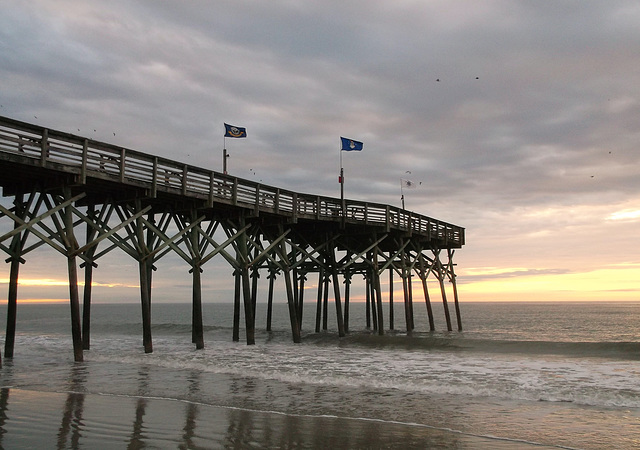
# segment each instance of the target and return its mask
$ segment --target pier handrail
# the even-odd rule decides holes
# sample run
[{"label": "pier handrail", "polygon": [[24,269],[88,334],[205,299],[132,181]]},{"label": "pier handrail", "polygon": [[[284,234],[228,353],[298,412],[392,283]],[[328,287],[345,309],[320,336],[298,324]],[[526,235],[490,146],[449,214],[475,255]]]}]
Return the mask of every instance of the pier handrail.
[{"label": "pier handrail", "polygon": [[33,160],[34,164],[79,175],[81,183],[86,182],[87,176],[115,181],[148,189],[151,197],[156,197],[157,192],[161,191],[206,200],[211,207],[215,202],[252,209],[257,213],[262,212],[288,216],[295,220],[304,219],[334,221],[342,220],[346,223],[392,228],[418,234],[439,241],[444,247],[461,247],[464,243],[464,228],[396,207],[389,205],[345,199],[343,208],[341,200],[337,198],[300,193],[275,187],[126,148],[0,116],[0,153],[9,153]]}]

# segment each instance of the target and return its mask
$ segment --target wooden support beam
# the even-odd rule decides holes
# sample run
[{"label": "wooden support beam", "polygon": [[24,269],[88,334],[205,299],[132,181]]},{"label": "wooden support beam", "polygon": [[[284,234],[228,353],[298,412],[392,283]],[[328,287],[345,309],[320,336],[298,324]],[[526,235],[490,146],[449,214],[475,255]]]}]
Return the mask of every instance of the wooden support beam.
[{"label": "wooden support beam", "polygon": [[426,308],[427,309],[430,331],[435,331],[434,317],[429,294],[428,287],[427,278],[429,271],[424,261],[424,256],[421,251],[419,255],[420,270],[418,273],[422,283],[425,302]]},{"label": "wooden support beam", "polygon": [[325,332],[328,328],[328,302],[329,290],[330,276],[326,273],[323,282],[323,309],[322,307],[323,313],[322,328]]},{"label": "wooden support beam", "polygon": [[204,330],[203,325],[202,302],[201,277],[201,267],[197,264],[193,266],[192,272],[193,276],[192,283],[192,315],[193,343],[195,343],[197,349],[204,349]]},{"label": "wooden support beam", "polygon": [[376,302],[375,281],[375,274],[373,268],[371,268],[367,271],[368,273],[368,281],[367,286],[369,290],[369,305],[371,313],[371,324],[374,331],[378,331],[378,314]]},{"label": "wooden support beam", "polygon": [[358,253],[354,252],[355,254],[348,262],[341,267],[340,266],[341,271],[345,269],[354,263],[364,255],[370,251],[374,248],[385,239],[386,239],[387,235],[386,234],[382,236],[382,237],[378,239],[368,247],[364,250]]},{"label": "wooden support beam", "polygon": [[303,317],[304,295],[304,287],[306,279],[306,273],[299,274],[299,289],[298,304],[297,313],[298,323],[301,329],[302,325]]},{"label": "wooden support beam", "polygon": [[251,225],[246,225],[238,230],[235,234],[229,235],[228,239],[221,244],[218,244],[211,236],[207,234],[203,234],[203,236],[209,243],[215,247],[215,249],[204,257],[203,258],[201,264],[205,264],[207,262],[217,254],[221,254],[232,266],[237,267],[241,264],[239,261],[224,250],[228,245],[235,243],[238,238],[242,235],[249,229]]},{"label": "wooden support beam", "polygon": [[394,307],[393,300],[394,302],[393,293],[394,295],[393,289],[393,285],[394,279],[393,274],[394,268],[389,269],[389,329],[394,331]]},{"label": "wooden support beam", "polygon": [[255,323],[251,297],[249,270],[249,256],[247,242],[247,233],[245,230],[238,238],[237,246],[238,250],[237,260],[240,265],[239,269],[241,277],[243,297],[244,301],[245,324],[245,328],[247,345],[255,345]]},{"label": "wooden support beam", "polygon": [[453,261],[454,250],[448,248],[448,274],[453,287],[454,301],[456,316],[457,319],[458,331],[462,331],[463,330],[458,296],[456,278]]},{"label": "wooden support beam", "polygon": [[343,315],[341,302],[340,287],[338,276],[338,269],[337,265],[334,251],[332,250],[329,254],[331,266],[332,266],[332,280],[334,288],[334,299],[336,310],[336,314],[338,330],[339,337],[345,337],[345,331]]},{"label": "wooden support beam", "polygon": [[317,294],[316,317],[316,323],[315,332],[318,333],[320,332],[320,327],[322,312],[322,304],[324,281],[324,268],[320,265],[318,272],[318,283]]},{"label": "wooden support beam", "polygon": [[[199,239],[198,227],[192,227],[190,234],[191,251],[193,256],[192,263],[192,339],[196,346],[196,349],[204,349],[204,333],[202,307],[201,273],[202,273],[201,264],[200,244]],[[192,215],[195,217],[195,210]]]},{"label": "wooden support beam", "polygon": [[441,249],[433,249],[434,256],[434,260],[436,265],[436,271],[438,279],[440,286],[443,304],[446,322],[448,331],[452,331],[452,327],[450,315],[448,307],[445,287],[444,282],[444,272],[441,261],[439,255]]},{"label": "wooden support beam", "polygon": [[372,327],[371,298],[371,289],[370,272],[368,269],[365,275],[365,318],[366,328],[369,329]]},{"label": "wooden support beam", "polygon": [[[19,268],[21,261],[21,255],[24,242],[20,233],[13,236],[10,248],[12,256],[7,261],[11,263],[10,270],[7,311],[7,319],[5,339],[5,358],[12,358],[14,354],[15,339],[17,312],[17,298],[18,290]],[[14,200],[16,216],[20,217],[24,220],[27,210],[23,195],[18,194]],[[14,227],[19,227],[18,223],[14,221]]]},{"label": "wooden support beam", "polygon": [[344,273],[345,293],[344,316],[344,323],[345,333],[349,333],[350,303],[350,294],[351,278],[351,274],[348,270]]},{"label": "wooden support beam", "polygon": [[176,245],[175,241],[184,236],[193,228],[198,226],[199,224],[204,218],[204,216],[195,220],[188,226],[179,231],[171,237],[166,236],[163,232],[150,222],[142,218],[143,223],[147,230],[151,231],[164,242],[152,251],[149,252],[144,255],[144,259],[149,259],[154,257],[160,251],[167,246],[171,247],[180,257],[188,263],[192,262],[192,258]]},{"label": "wooden support beam", "polygon": [[411,334],[413,329],[412,324],[411,314],[409,301],[408,282],[408,271],[406,263],[406,256],[403,250],[401,259],[402,263],[402,278],[404,299],[405,319],[406,324],[407,334]]},{"label": "wooden support beam", "polygon": [[289,314],[292,333],[294,343],[300,343],[301,339],[300,326],[297,319],[297,313],[293,297],[293,289],[291,276],[291,272],[286,267],[283,273],[285,281],[285,285],[287,294]]},{"label": "wooden support beam", "polygon": [[[41,223],[43,219],[53,216],[62,209],[68,207],[72,203],[84,197],[86,194],[80,194],[72,198],[65,200],[59,204],[51,208],[46,212],[34,218],[27,222],[14,214],[3,206],[0,204],[0,211],[9,217],[15,222],[20,224],[11,231],[1,236],[0,241],[1,242],[27,229],[32,233],[58,251],[66,256],[67,250],[63,247],[54,242],[49,238],[34,228],[35,225]],[[59,238],[66,239],[66,235],[62,234]]]},{"label": "wooden support beam", "polygon": [[412,330],[415,329],[415,317],[413,303],[413,291],[412,274],[411,269],[407,271],[408,282],[409,304],[410,315],[411,325]]},{"label": "wooden support beam", "polygon": [[382,298],[380,277],[380,273],[378,265],[378,254],[379,252],[377,248],[375,248],[373,253],[372,262],[372,266],[373,284],[376,295],[376,301],[377,321],[378,334],[383,336],[384,332],[383,307],[382,302]]},{"label": "wooden support beam", "polygon": [[269,270],[268,280],[269,280],[268,296],[267,311],[267,318],[266,331],[270,332],[272,328],[272,323],[273,301],[274,287],[276,276],[277,268],[271,266]]},{"label": "wooden support beam", "polygon": [[[69,288],[71,315],[72,335],[74,359],[77,363],[83,361],[83,349],[79,299],[77,276],[77,268],[75,252],[78,245],[74,235],[72,208],[70,202],[65,202],[67,205],[64,210],[64,221],[66,241],[69,245],[67,251],[67,255],[69,278]],[[67,199],[71,197],[69,188],[65,188],[65,196]]]},{"label": "wooden support beam", "polygon": [[236,268],[233,273],[235,282],[234,295],[234,304],[233,333],[232,340],[235,342],[239,342],[240,307],[241,285],[241,278],[240,269]]}]

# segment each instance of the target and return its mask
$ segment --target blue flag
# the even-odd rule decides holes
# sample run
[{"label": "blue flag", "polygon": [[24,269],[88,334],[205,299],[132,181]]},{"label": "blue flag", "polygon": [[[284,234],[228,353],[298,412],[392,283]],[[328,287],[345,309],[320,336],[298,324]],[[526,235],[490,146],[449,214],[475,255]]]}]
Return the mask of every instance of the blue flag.
[{"label": "blue flag", "polygon": [[363,143],[361,142],[342,137],[341,138],[341,150],[344,151],[361,151],[363,148]]},{"label": "blue flag", "polygon": [[224,123],[225,129],[225,133],[224,137],[239,138],[245,138],[247,137],[246,132],[246,128],[238,127],[234,126]]}]

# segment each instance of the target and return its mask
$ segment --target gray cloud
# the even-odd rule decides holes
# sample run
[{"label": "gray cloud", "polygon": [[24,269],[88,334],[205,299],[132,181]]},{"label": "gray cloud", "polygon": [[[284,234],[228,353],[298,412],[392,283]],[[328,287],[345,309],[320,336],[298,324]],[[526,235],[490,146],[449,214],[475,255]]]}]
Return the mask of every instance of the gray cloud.
[{"label": "gray cloud", "polygon": [[[365,141],[363,153],[343,155],[349,197],[399,205],[399,179],[409,170],[422,187],[406,193],[407,207],[465,226],[473,239],[460,255],[476,266],[484,259],[500,258],[517,259],[518,247],[545,248],[549,254],[562,247],[585,263],[589,251],[577,242],[566,248],[576,235],[605,248],[609,230],[603,221],[610,213],[637,205],[639,172],[640,74],[636,68],[640,55],[640,8],[632,1],[539,2],[535,1],[446,2],[330,1],[312,5],[299,1],[241,1],[203,2],[142,1],[84,2],[69,0],[57,2],[5,2],[0,20],[0,114],[56,128],[221,171],[222,122],[248,127],[248,139],[228,141],[230,173],[301,192],[338,196],[339,135]],[[616,247],[608,249],[608,260],[623,258],[625,246],[614,239]],[[633,222],[616,225],[617,232],[638,238]],[[552,238],[526,237],[532,228],[553,230]],[[555,211],[542,223],[529,221],[533,211]],[[566,223],[561,212],[575,208],[581,213]],[[597,225],[576,228],[575,222],[584,219]],[[548,259],[549,271],[558,266]]]}]

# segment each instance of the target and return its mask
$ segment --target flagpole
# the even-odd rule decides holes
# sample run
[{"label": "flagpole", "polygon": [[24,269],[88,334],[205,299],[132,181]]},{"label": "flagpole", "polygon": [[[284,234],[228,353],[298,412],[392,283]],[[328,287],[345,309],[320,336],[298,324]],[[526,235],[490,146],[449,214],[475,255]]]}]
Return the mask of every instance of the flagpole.
[{"label": "flagpole", "polygon": [[339,147],[340,161],[340,177],[341,199],[341,208],[342,220],[344,224],[345,216],[345,211],[344,190],[344,174],[342,158],[342,146]]},{"label": "flagpole", "polygon": [[226,176],[227,172],[227,160],[228,156],[226,148],[226,136],[223,136],[223,172]]}]

